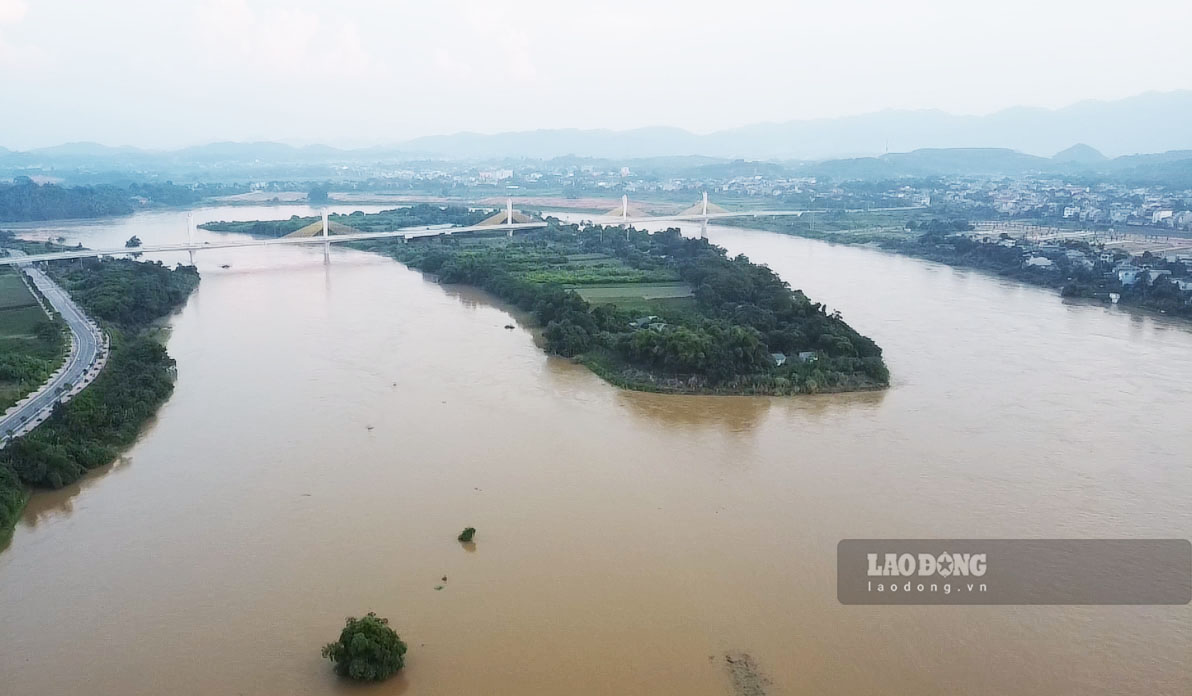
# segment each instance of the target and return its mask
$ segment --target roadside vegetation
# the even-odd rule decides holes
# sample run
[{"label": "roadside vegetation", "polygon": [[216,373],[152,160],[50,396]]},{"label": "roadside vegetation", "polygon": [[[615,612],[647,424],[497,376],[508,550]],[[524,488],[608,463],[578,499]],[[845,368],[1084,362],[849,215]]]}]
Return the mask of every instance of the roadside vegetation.
[{"label": "roadside vegetation", "polygon": [[702,239],[684,239],[676,228],[652,235],[637,229],[568,225],[552,220],[549,228],[522,233],[513,238],[471,239],[453,236],[408,242],[376,241],[365,247],[386,253],[411,266],[436,275],[441,282],[478,286],[532,313],[542,327],[547,351],[580,361],[614,384],[639,390],[696,393],[792,394],[881,388],[888,384],[888,372],[877,345],[768,270],[740,256],[734,258]]},{"label": "roadside vegetation", "polygon": [[175,363],[153,333],[153,323],[178,308],[200,281],[196,268],[183,266],[172,269],[161,264],[123,259],[87,259],[51,265],[49,272],[91,316],[103,324],[110,337],[111,349],[107,364],[96,380],[68,403],[57,406],[48,420],[0,451],[0,529],[10,530],[26,498],[26,487],[58,488],[75,482],[88,471],[107,464],[136,439],[143,425],[172,393]]}]

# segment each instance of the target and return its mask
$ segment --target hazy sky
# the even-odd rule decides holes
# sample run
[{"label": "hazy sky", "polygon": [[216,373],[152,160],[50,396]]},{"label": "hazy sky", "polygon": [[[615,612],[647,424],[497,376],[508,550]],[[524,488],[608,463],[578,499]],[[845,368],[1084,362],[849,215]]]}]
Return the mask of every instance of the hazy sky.
[{"label": "hazy sky", "polygon": [[956,113],[986,113],[1018,104],[1055,107],[1090,98],[1119,98],[1149,90],[1192,89],[1192,3],[1187,0],[874,1],[606,0],[602,2],[458,0],[0,0],[0,146],[24,148],[81,140],[169,148],[217,140],[262,139],[352,145],[393,143],[419,135],[471,130],[486,132],[552,127],[613,128],[670,124],[702,132],[757,122],[838,116],[892,108],[937,108]]}]

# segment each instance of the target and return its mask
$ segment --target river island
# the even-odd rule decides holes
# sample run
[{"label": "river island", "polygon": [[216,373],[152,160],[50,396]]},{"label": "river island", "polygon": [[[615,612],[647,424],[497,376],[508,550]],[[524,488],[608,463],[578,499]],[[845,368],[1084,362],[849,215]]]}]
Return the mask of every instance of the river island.
[{"label": "river island", "polygon": [[[838,312],[830,312],[763,266],[743,256],[732,257],[703,238],[684,238],[676,228],[654,233],[633,228],[571,224],[547,217],[545,227],[508,235],[503,231],[351,242],[352,246],[389,256],[444,283],[476,286],[533,315],[547,352],[580,362],[614,385],[635,390],[676,393],[785,395],[882,389],[890,383],[880,346],[848,325]],[[361,213],[331,217],[332,230],[371,230],[378,223],[473,225],[487,213],[466,208],[421,205],[369,215]],[[292,234],[307,229],[314,219],[296,218],[278,223],[211,223],[203,227],[216,231]]]}]

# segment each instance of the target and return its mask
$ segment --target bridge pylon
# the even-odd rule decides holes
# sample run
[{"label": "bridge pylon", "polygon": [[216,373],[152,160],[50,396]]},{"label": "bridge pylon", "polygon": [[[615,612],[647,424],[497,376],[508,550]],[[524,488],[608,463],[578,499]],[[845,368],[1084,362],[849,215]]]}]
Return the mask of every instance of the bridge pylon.
[{"label": "bridge pylon", "polygon": [[190,265],[195,267],[194,248],[194,219],[193,212],[187,212],[187,222],[188,252]]},{"label": "bridge pylon", "polygon": [[322,236],[324,239],[323,247],[324,255],[324,264],[330,264],[330,256],[329,252],[330,248],[330,243],[328,240],[329,233],[328,213],[328,209],[324,207],[321,212],[322,222]]},{"label": "bridge pylon", "polygon": [[704,191],[702,197],[702,215],[700,235],[701,239],[707,239],[708,219],[708,195],[706,191]]},{"label": "bridge pylon", "polygon": [[628,199],[627,194],[623,194],[622,199],[622,225],[625,226],[626,240],[630,240],[629,227],[626,222],[628,218]]}]

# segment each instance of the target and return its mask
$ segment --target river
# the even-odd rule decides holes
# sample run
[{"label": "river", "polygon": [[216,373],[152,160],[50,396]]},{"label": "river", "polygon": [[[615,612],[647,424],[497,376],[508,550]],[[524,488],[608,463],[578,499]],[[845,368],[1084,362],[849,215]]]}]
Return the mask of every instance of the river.
[{"label": "river", "polygon": [[[769,681],[766,694],[1192,694],[1191,607],[844,607],[836,601],[836,542],[853,537],[1191,537],[1192,331],[1188,325],[1101,305],[1064,303],[1055,292],[905,257],[769,233],[712,226],[711,240],[770,267],[883,346],[894,384],[884,393],[783,398],[665,396],[619,391],[577,365],[544,355],[521,320],[476,291],[436,285],[389,259],[338,248],[324,267],[321,249],[281,247],[204,251],[198,258],[203,283],[173,321],[168,349],[178,362],[177,390],[123,459],[68,489],[35,495],[0,561],[0,672],[5,696],[367,693],[423,695],[732,694],[724,655],[748,652]],[[344,617],[372,610],[388,618],[411,647],[400,677],[363,691],[338,683],[318,649],[337,635]],[[100,222],[56,225],[42,233],[98,247],[138,236],[147,244],[185,239],[184,214],[171,210]],[[253,219],[310,213],[298,207],[198,208],[196,219]],[[475,549],[463,549],[454,536],[469,524],[477,528]]]}]

